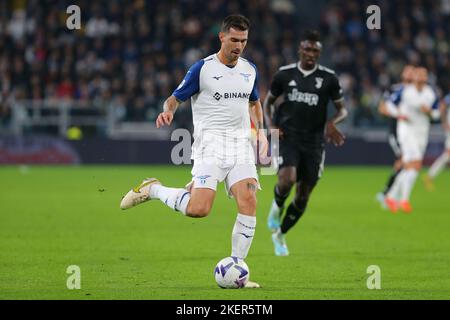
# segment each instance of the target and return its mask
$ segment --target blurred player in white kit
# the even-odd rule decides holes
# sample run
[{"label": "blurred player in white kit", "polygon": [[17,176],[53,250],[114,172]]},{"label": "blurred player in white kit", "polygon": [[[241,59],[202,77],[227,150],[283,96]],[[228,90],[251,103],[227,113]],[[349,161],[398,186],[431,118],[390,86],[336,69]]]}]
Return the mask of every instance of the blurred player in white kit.
[{"label": "blurred player in white kit", "polygon": [[392,213],[396,213],[399,209],[406,213],[412,212],[412,207],[410,203],[410,196],[420,170],[422,166],[422,162],[428,141],[430,122],[430,118],[437,118],[439,115],[437,96],[431,87],[427,84],[428,78],[428,72],[424,67],[419,67],[415,69],[413,84],[406,86],[392,95],[390,101],[386,101],[389,114],[398,119],[397,134],[401,149],[403,165],[403,169],[385,198],[386,205]]},{"label": "blurred player in white kit", "polygon": [[[442,99],[440,106],[441,122],[446,135],[445,145],[445,149],[443,153],[436,159],[430,167],[428,171],[423,178],[426,188],[430,191],[434,189],[433,181],[440,172],[445,168],[448,163],[450,159],[450,111],[449,113],[450,105],[450,92]],[[450,91],[450,83],[448,86]]]}]

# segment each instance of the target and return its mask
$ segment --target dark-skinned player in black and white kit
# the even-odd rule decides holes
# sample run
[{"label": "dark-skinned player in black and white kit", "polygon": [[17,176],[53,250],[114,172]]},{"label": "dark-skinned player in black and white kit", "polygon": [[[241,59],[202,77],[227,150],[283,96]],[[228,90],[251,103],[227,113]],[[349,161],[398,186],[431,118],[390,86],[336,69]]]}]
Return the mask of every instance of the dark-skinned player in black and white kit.
[{"label": "dark-skinned player in black and white kit", "polygon": [[[299,46],[299,62],[281,67],[273,77],[270,89],[263,104],[265,119],[270,129],[278,129],[279,139],[278,181],[274,189],[274,199],[268,217],[268,226],[272,233],[272,238],[277,256],[285,256],[289,254],[285,239],[285,235],[296,223],[304,213],[311,193],[322,173],[325,156],[324,149],[325,141],[330,142],[337,146],[342,146],[345,138],[335,125],[345,119],[348,113],[344,105],[343,92],[335,72],[318,64],[322,48],[319,32],[313,30],[309,30],[304,33]],[[295,183],[296,187],[295,199],[288,206],[283,219],[282,218],[285,203]],[[327,107],[331,99],[337,111],[331,120],[327,120]]]}]

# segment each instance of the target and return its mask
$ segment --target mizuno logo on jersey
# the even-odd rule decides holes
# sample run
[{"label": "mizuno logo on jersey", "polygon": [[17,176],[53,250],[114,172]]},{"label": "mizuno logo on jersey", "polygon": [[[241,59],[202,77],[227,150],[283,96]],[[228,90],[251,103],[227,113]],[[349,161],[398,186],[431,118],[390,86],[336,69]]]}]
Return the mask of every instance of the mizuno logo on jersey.
[{"label": "mizuno logo on jersey", "polygon": [[288,86],[297,86],[297,84],[295,80],[291,80],[288,84]]},{"label": "mizuno logo on jersey", "polygon": [[317,94],[300,92],[295,88],[294,88],[291,93],[288,94],[288,100],[291,101],[302,102],[307,104],[311,106],[319,104],[318,103],[319,97]]},{"label": "mizuno logo on jersey", "polygon": [[218,80],[222,77],[224,76],[213,76],[214,79]]}]

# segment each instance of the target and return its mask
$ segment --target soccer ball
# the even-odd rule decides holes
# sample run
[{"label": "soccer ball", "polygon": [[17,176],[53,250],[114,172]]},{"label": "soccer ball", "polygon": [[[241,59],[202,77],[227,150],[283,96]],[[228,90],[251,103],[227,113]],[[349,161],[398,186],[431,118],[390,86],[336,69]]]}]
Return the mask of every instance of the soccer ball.
[{"label": "soccer ball", "polygon": [[214,272],[216,282],[220,288],[241,288],[245,286],[248,281],[250,273],[247,265],[244,260],[233,257],[226,257],[217,263]]}]

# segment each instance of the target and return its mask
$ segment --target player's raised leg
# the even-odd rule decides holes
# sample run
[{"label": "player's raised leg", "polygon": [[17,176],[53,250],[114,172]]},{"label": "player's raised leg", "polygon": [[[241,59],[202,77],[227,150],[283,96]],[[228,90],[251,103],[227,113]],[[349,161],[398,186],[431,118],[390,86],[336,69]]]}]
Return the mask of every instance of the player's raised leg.
[{"label": "player's raised leg", "polygon": [[147,178],[139,186],[129,191],[123,198],[120,205],[121,209],[128,209],[137,205],[153,199],[158,199],[172,209],[190,217],[206,217],[210,212],[216,193],[215,189],[217,182],[212,181],[212,187],[196,188],[195,184],[193,188],[174,188],[163,186],[156,178]]},{"label": "player's raised leg", "polygon": [[295,166],[290,166],[281,168],[278,172],[278,182],[274,189],[274,199],[268,215],[268,228],[273,232],[277,231],[280,226],[280,222],[284,207],[285,200],[287,199],[290,193],[292,187],[296,181],[296,170]]},{"label": "player's raised leg", "polygon": [[440,173],[445,167],[450,160],[450,148],[449,148],[443,152],[433,163],[427,173],[424,175],[423,180],[427,190],[432,191],[434,188],[433,180],[434,180],[436,176],[440,174]]}]

